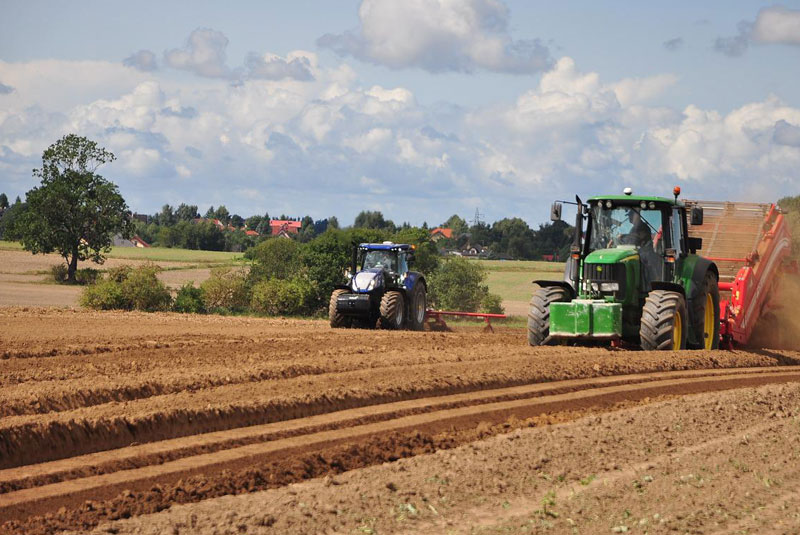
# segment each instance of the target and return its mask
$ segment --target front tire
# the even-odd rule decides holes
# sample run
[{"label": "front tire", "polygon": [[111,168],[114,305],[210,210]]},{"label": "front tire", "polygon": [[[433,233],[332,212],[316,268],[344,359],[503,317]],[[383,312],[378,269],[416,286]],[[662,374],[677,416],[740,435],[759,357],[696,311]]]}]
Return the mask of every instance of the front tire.
[{"label": "front tire", "polygon": [[396,291],[388,291],[382,297],[380,305],[380,317],[378,321],[380,328],[396,330],[402,328],[404,323],[404,304],[403,293]]},{"label": "front tire", "polygon": [[697,296],[693,310],[693,327],[695,343],[691,344],[691,348],[696,349],[714,350],[719,348],[720,330],[720,300],[718,282],[713,272],[709,271],[705,277],[700,295]]},{"label": "front tire", "polygon": [[653,290],[647,296],[642,313],[640,328],[640,339],[642,350],[680,350],[686,348],[688,321],[688,316],[685,298],[681,293],[663,290]]},{"label": "front tire", "polygon": [[332,292],[329,304],[329,316],[330,326],[333,328],[350,328],[352,321],[352,319],[338,312],[337,307],[338,297],[342,295],[350,293],[348,290],[342,289],[337,289]]},{"label": "front tire", "polygon": [[569,301],[570,296],[567,290],[561,286],[538,288],[533,294],[528,315],[528,341],[531,346],[547,345],[550,341],[550,304],[554,302],[564,302]]},{"label": "front tire", "polygon": [[424,285],[420,280],[415,285],[411,298],[409,314],[410,315],[409,322],[410,328],[413,330],[422,330],[424,326],[425,315],[427,306],[426,289]]}]

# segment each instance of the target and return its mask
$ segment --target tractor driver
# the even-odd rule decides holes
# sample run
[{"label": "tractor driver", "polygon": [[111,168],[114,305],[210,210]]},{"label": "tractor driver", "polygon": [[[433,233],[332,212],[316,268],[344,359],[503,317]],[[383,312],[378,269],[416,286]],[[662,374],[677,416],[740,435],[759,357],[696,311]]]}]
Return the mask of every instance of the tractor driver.
[{"label": "tractor driver", "polygon": [[623,234],[620,238],[621,243],[634,245],[638,250],[642,267],[642,273],[645,284],[649,287],[650,282],[657,279],[659,275],[660,258],[654,249],[653,240],[650,228],[638,210],[634,209],[630,209],[627,214],[632,227],[627,234]]},{"label": "tractor driver", "polygon": [[365,268],[380,267],[393,272],[395,269],[393,255],[390,251],[370,251],[365,258]]},{"label": "tractor driver", "polygon": [[652,235],[650,229],[647,224],[643,219],[639,211],[635,209],[629,209],[627,215],[632,227],[628,233],[620,236],[620,243],[634,245],[639,249],[649,243],[652,244]]}]

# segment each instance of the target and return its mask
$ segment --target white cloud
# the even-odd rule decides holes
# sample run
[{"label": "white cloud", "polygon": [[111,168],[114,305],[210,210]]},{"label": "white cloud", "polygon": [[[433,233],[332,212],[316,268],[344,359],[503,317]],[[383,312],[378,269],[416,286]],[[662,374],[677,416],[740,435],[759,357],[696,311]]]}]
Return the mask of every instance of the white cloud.
[{"label": "white cloud", "polygon": [[152,51],[146,50],[140,50],[123,60],[123,65],[147,72],[152,71],[157,69],[157,63],[156,56]]},{"label": "white cloud", "polygon": [[14,87],[15,91],[3,97],[3,108],[19,110],[32,106],[39,106],[45,109],[56,111],[68,110],[75,106],[99,99],[115,98],[129,91],[138,84],[150,78],[152,75],[128,68],[119,63],[96,61],[35,60],[30,62],[18,63],[0,61],[0,78],[5,84]]},{"label": "white cloud", "polygon": [[226,64],[226,49],[229,41],[221,32],[206,28],[198,28],[191,33],[184,48],[168,50],[164,54],[164,63],[173,68],[193,72],[201,76],[212,77],[226,77],[230,75],[230,71]]},{"label": "white cloud", "polygon": [[247,69],[247,77],[268,80],[281,80],[287,78],[303,81],[310,81],[314,79],[311,62],[308,56],[299,56],[289,59],[285,59],[272,54],[259,54],[252,51],[247,57],[245,61],[245,65]]},{"label": "white cloud", "polygon": [[[48,145],[69,131],[88,136],[115,153],[119,160],[102,172],[136,202],[138,211],[153,211],[166,202],[221,203],[242,214],[282,211],[323,217],[336,214],[345,225],[349,215],[375,204],[375,195],[392,198],[397,213],[385,214],[396,220],[423,221],[440,212],[470,214],[479,198],[489,218],[517,214],[537,222],[551,197],[622,190],[624,184],[652,193],[663,192],[662,184],[678,181],[698,195],[714,196],[722,180],[732,200],[757,177],[765,198],[778,197],[795,178],[800,159],[800,110],[773,98],[747,104],[725,114],[692,106],[680,111],[650,104],[679,81],[672,75],[605,81],[597,73],[581,71],[571,58],[562,58],[536,84],[508,105],[471,110],[422,106],[407,87],[361,87],[351,68],[339,64],[327,69],[308,59],[315,79],[246,80],[234,85],[218,80],[172,78],[163,70],[146,74],[110,62],[85,67],[87,96],[62,106],[59,95],[46,97],[36,106],[15,92],[2,98],[19,101],[0,110],[0,191],[14,187],[20,194],[35,185],[30,172]],[[28,65],[0,63],[0,78],[20,88],[55,93],[68,84],[74,62],[47,63],[46,81]],[[121,74],[129,76],[97,98],[94,86]],[[263,198],[233,194],[237,191],[263,191]],[[162,198],[170,192],[183,192],[184,198]]]},{"label": "white cloud", "polygon": [[617,99],[624,108],[635,104],[643,104],[663,94],[666,90],[675,85],[678,81],[678,77],[671,74],[663,74],[645,78],[628,78],[611,85]]},{"label": "white cloud", "polygon": [[477,69],[522,74],[546,70],[550,65],[550,54],[548,48],[538,40],[513,40],[508,29],[509,11],[499,0],[408,0],[401,2],[390,0],[363,0],[359,9],[360,27],[338,35],[326,34],[317,41],[320,46],[330,48],[342,56],[349,55],[362,60],[395,68],[419,67],[432,72],[458,71],[471,72]]},{"label": "white cloud", "polygon": [[754,22],[748,21],[741,21],[737,26],[738,33],[734,36],[717,38],[714,45],[715,50],[732,57],[742,56],[747,50],[751,43],[764,44],[773,44],[800,45],[800,10],[794,10],[779,6],[773,6],[760,10]]},{"label": "white cloud", "polygon": [[772,6],[774,7],[765,8],[760,11],[754,24],[752,32],[753,39],[758,42],[767,43],[778,43],[796,45],[800,45],[800,10],[794,10],[779,6]]}]

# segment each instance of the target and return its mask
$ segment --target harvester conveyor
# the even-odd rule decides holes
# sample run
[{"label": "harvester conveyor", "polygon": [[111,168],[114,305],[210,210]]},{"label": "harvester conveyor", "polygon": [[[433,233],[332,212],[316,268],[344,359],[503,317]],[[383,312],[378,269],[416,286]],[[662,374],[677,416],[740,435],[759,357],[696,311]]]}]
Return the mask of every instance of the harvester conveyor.
[{"label": "harvester conveyor", "polygon": [[686,205],[695,205],[703,208],[704,220],[702,225],[690,227],[689,236],[703,238],[702,248],[703,256],[715,262],[719,270],[721,338],[721,348],[747,344],[759,319],[769,305],[770,296],[776,289],[784,261],[789,254],[791,242],[788,227],[779,208],[773,204],[763,204],[705,201],[686,201]]}]

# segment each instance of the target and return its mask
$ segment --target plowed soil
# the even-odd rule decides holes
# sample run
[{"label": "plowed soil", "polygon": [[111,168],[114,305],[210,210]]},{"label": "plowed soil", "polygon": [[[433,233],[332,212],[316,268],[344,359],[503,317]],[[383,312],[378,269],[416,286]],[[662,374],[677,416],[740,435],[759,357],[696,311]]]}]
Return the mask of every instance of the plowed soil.
[{"label": "plowed soil", "polygon": [[[786,496],[787,507],[799,501],[796,464],[800,391],[800,353],[789,350],[650,352],[564,347],[530,348],[523,330],[496,328],[494,335],[467,328],[452,333],[331,330],[325,322],[168,314],[105,313],[0,307],[0,533],[40,533],[91,529],[156,532],[480,532],[537,531],[548,526],[558,532],[606,533],[615,528],[653,532],[760,525],[753,512],[767,488]],[[733,489],[741,500],[712,504],[720,489]],[[697,478],[677,483],[673,475],[687,466]],[[772,522],[784,510],[772,508],[761,516]],[[719,508],[719,513],[694,514],[699,506]],[[714,492],[703,491],[699,481],[714,482]]]}]

